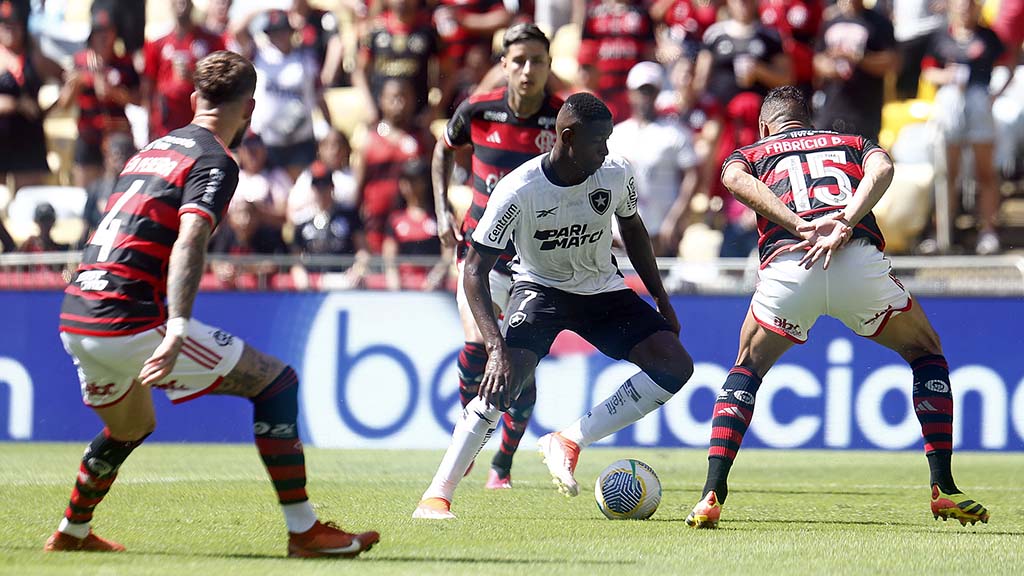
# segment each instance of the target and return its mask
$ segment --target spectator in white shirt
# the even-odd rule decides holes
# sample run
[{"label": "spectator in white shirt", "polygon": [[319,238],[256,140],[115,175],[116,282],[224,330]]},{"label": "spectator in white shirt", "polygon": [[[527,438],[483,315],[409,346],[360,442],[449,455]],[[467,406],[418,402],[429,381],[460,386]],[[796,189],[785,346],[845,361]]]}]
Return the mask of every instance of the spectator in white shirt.
[{"label": "spectator in white shirt", "polygon": [[675,255],[689,216],[689,204],[699,179],[699,159],[694,147],[694,136],[689,129],[670,119],[657,117],[655,102],[664,82],[664,72],[658,63],[647,61],[634,65],[627,77],[631,117],[615,126],[607,147],[629,160],[635,172],[639,197],[638,207],[658,256]]}]

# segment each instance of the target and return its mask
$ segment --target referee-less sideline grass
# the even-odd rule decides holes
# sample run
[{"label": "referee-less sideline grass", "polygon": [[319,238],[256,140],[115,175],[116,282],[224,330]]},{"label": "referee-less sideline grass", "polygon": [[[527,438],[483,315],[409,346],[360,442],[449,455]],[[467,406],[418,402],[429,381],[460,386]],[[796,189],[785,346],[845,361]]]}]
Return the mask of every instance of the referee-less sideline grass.
[{"label": "referee-less sideline grass", "polygon": [[[460,517],[450,522],[413,521],[409,516],[440,460],[440,451],[363,451],[309,450],[310,492],[320,515],[353,530],[378,529],[382,543],[356,561],[284,559],[286,541],[284,524],[253,446],[147,444],[130,457],[93,523],[98,533],[127,545],[125,554],[43,553],[41,547],[62,516],[84,444],[0,444],[0,489],[3,511],[0,526],[0,574],[215,574],[222,576],[237,574],[531,574],[906,574],[1020,574],[1024,563],[1024,454],[957,454],[953,468],[960,486],[988,506],[993,518],[987,526],[934,521],[928,509],[927,466],[921,453],[742,451],[731,479],[731,493],[719,531],[692,531],[682,521],[698,497],[705,470],[705,452],[694,450],[588,449],[582,455],[577,476],[584,491],[577,499],[557,495],[538,456],[525,446],[516,459],[513,490],[495,493],[482,490],[489,453],[482,455],[476,470],[462,483],[453,509]],[[664,502],[651,520],[614,522],[604,519],[593,502],[592,485],[603,466],[622,457],[636,457],[654,466],[664,485]]]}]

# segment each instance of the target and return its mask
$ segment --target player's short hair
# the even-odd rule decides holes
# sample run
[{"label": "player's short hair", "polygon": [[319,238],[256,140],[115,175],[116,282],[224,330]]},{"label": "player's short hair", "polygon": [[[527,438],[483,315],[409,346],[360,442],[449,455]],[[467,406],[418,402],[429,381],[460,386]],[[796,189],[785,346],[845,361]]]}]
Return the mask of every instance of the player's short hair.
[{"label": "player's short hair", "polygon": [[505,31],[502,42],[503,49],[503,53],[507,53],[508,49],[515,44],[530,41],[535,41],[541,43],[545,48],[546,52],[550,50],[550,41],[541,29],[533,23],[519,23],[510,27]]},{"label": "player's short hair", "polygon": [[194,83],[197,91],[202,98],[214,105],[243,100],[251,98],[255,90],[257,78],[255,69],[250,61],[234,52],[223,50],[212,53],[197,62],[194,77]]},{"label": "player's short hair", "polygon": [[805,96],[801,90],[793,86],[782,86],[771,89],[763,100],[760,113],[760,119],[767,123],[791,120],[797,121],[810,125],[812,117],[810,107]]},{"label": "player's short hair", "polygon": [[567,98],[563,105],[564,111],[577,121],[584,124],[589,124],[604,121],[612,121],[612,115],[609,109],[602,100],[592,94],[585,92],[581,92],[572,95]]}]

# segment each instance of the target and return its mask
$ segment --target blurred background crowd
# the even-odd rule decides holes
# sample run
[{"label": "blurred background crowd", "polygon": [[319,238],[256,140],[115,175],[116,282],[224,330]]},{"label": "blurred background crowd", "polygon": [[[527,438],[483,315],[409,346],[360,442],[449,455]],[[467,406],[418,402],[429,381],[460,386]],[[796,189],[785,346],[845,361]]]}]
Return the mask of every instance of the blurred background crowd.
[{"label": "blurred background crowd", "polygon": [[[276,276],[272,288],[347,287],[438,289],[450,283],[448,259],[438,240],[429,168],[435,143],[457,106],[471,94],[500,87],[500,35],[518,21],[534,21],[552,40],[549,90],[564,96],[585,89],[604,98],[617,124],[608,147],[630,159],[638,175],[640,210],[659,255],[699,260],[751,255],[757,239],[753,214],[730,197],[718,181],[718,169],[731,150],[756,141],[760,98],[772,87],[792,83],[804,89],[814,106],[816,127],[863,135],[887,147],[898,165],[895,182],[876,211],[891,253],[991,255],[1024,247],[1024,79],[1014,75],[1024,40],[1024,0],[569,0],[0,0],[0,237],[4,251],[51,252],[81,248],[97,225],[120,169],[137,148],[190,121],[191,74],[197,60],[217,49],[235,50],[254,61],[259,78],[251,130],[237,151],[241,178],[226,220],[212,240],[211,252],[239,255],[296,254],[307,256]],[[251,257],[214,261],[205,287],[243,288],[263,266]],[[450,199],[460,213],[470,202],[470,150],[459,150]],[[320,255],[348,255],[345,266],[317,263]]]}]

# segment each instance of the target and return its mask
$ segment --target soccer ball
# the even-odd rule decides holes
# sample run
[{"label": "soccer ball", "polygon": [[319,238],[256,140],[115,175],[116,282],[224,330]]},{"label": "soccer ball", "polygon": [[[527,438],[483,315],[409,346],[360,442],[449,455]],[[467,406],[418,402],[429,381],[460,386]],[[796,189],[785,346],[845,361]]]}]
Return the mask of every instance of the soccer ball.
[{"label": "soccer ball", "polygon": [[598,507],[608,519],[633,519],[642,520],[651,517],[655,512],[661,501],[662,491],[659,478],[651,467],[641,461],[633,459],[624,459],[612,463],[598,476],[595,487],[595,496]]}]

